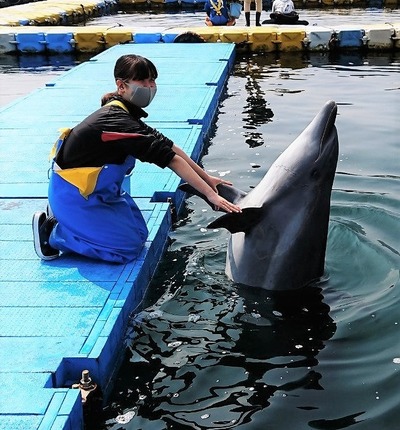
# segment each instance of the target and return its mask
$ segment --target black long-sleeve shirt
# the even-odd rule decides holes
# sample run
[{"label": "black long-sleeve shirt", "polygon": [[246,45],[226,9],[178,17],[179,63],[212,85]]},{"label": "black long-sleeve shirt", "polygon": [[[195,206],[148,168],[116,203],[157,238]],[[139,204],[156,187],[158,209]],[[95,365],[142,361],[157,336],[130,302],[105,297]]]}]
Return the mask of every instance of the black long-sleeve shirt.
[{"label": "black long-sleeve shirt", "polygon": [[123,103],[129,112],[117,105],[106,105],[97,110],[76,126],[72,130],[57,154],[55,161],[62,169],[78,167],[98,167],[108,164],[122,164],[129,154],[141,161],[153,163],[163,168],[167,166],[176,154],[172,149],[173,142],[161,133],[145,124],[140,118],[147,116],[146,112],[140,108],[128,103],[118,96],[113,99]]}]

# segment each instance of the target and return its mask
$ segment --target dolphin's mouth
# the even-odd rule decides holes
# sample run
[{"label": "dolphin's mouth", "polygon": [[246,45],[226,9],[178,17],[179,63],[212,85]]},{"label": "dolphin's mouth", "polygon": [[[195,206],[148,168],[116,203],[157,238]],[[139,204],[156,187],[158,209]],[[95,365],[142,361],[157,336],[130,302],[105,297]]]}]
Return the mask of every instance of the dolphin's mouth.
[{"label": "dolphin's mouth", "polygon": [[331,152],[335,151],[335,147],[334,143],[337,133],[335,125],[335,122],[337,114],[337,105],[334,101],[330,101],[326,104],[325,108],[327,112],[323,113],[326,118],[326,120],[322,122],[326,125],[322,131],[319,146],[319,152],[316,161],[317,163],[323,156],[324,158],[327,156],[326,151]]}]

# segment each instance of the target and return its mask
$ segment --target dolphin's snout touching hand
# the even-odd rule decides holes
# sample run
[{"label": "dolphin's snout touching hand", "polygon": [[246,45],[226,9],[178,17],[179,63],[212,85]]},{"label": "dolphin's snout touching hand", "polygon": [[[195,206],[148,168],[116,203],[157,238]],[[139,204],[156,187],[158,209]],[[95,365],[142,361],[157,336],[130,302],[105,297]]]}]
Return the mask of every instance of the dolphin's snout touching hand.
[{"label": "dolphin's snout touching hand", "polygon": [[218,186],[219,186],[222,184],[230,186],[232,185],[232,182],[228,181],[218,177],[211,176],[209,175],[206,181],[210,186],[213,190],[219,194]]},{"label": "dolphin's snout touching hand", "polygon": [[230,202],[215,192],[214,195],[208,197],[209,202],[213,205],[213,209],[217,211],[221,210],[228,213],[239,213],[241,212],[241,208],[237,205]]}]

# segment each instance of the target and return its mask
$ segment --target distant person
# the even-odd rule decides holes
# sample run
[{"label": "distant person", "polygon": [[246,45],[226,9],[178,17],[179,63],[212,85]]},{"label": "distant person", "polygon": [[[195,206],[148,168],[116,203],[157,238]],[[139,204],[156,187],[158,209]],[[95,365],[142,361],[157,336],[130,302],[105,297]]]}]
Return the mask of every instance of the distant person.
[{"label": "distant person", "polygon": [[[254,0],[255,1],[256,11],[255,18],[255,25],[257,26],[261,26],[260,19],[261,19],[262,5],[262,0]],[[250,25],[250,9],[252,0],[244,0],[244,9],[246,25],[248,28]]]},{"label": "distant person", "polygon": [[194,32],[190,31],[185,32],[178,35],[174,38],[173,43],[205,43],[205,39],[201,36]]},{"label": "distant person", "polygon": [[168,138],[141,120],[148,115],[143,109],[151,103],[157,91],[156,80],[159,72],[151,61],[138,55],[129,54],[119,57],[114,68],[116,91],[104,95],[99,108],[71,130],[67,129],[55,145],[48,192],[49,210],[35,212],[32,223],[35,251],[42,260],[51,260],[57,258],[61,252],[72,252],[99,260],[117,263],[126,263],[138,257],[148,236],[147,225],[140,210],[132,198],[122,187],[125,176],[134,169],[136,159],[155,164],[162,168],[169,168],[209,199],[215,207],[227,212],[240,212],[240,208],[221,197],[217,192],[217,184],[228,182],[209,175],[182,150]]},{"label": "distant person", "polygon": [[297,11],[296,13],[295,8],[293,1],[291,0],[274,0],[272,6],[272,13],[270,14],[270,18],[273,19],[279,19],[282,17],[294,17],[297,21],[298,17]]},{"label": "distant person", "polygon": [[303,20],[300,22],[298,13],[294,10],[296,9],[292,0],[274,0],[272,6],[272,10],[270,16],[271,19],[262,23],[265,24],[291,24],[308,25],[308,22]]},{"label": "distant person", "polygon": [[205,21],[207,26],[232,26],[236,24],[236,20],[230,16],[228,5],[226,0],[206,0],[204,8],[207,16]]}]

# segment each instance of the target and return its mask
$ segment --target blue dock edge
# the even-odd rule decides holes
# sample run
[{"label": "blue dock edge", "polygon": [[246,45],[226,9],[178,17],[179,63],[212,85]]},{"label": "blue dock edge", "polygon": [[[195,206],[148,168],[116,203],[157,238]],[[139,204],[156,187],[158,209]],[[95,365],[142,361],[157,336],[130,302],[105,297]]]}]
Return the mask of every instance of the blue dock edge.
[{"label": "blue dock edge", "polygon": [[167,245],[171,224],[171,201],[179,211],[186,197],[176,189],[181,181],[172,171],[139,162],[125,184],[143,212],[151,233],[139,259],[125,265],[110,264],[73,255],[65,255],[51,262],[39,261],[33,250],[31,222],[33,212],[46,208],[49,163],[48,154],[62,127],[72,127],[97,108],[102,94],[115,89],[112,74],[115,60],[125,53],[136,53],[150,58],[157,66],[159,73],[157,96],[149,108],[146,122],[168,136],[196,160],[201,156],[203,144],[215,116],[221,94],[234,62],[235,44],[221,43],[217,44],[173,44],[117,45],[63,74],[36,91],[0,109],[1,178],[0,183],[0,281],[2,293],[0,299],[0,430],[77,430],[84,427],[80,389],[70,388],[80,380],[83,369],[89,370],[91,378],[99,385],[105,397],[109,394],[124,351],[124,335],[129,316],[138,307]]}]

